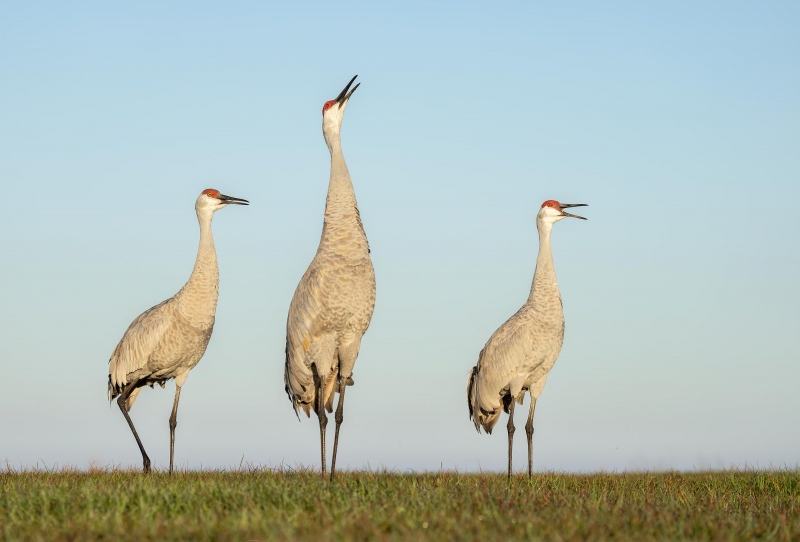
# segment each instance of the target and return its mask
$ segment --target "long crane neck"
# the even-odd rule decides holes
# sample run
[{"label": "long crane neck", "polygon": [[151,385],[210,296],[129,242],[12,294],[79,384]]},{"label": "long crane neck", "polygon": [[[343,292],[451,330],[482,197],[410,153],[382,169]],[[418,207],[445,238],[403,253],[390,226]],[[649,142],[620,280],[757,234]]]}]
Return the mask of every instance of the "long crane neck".
[{"label": "long crane neck", "polygon": [[198,218],[200,229],[200,239],[196,261],[192,272],[186,284],[176,296],[181,304],[183,314],[190,322],[200,326],[208,325],[210,319],[212,323],[218,297],[218,291],[219,275],[217,259],[211,225],[213,212],[198,212]]},{"label": "long crane neck", "polygon": [[536,306],[537,310],[546,311],[555,310],[561,313],[561,301],[551,248],[551,240],[552,224],[541,222],[537,224],[539,235],[539,249],[533,281],[528,301]]},{"label": "long crane neck", "polygon": [[357,208],[357,204],[354,190],[349,172],[342,150],[340,140],[337,133],[329,143],[331,158],[330,178],[327,198],[325,215],[327,220],[330,212],[351,210]]},{"label": "long crane neck", "polygon": [[342,150],[339,132],[329,134],[325,133],[325,138],[331,154],[331,162],[330,177],[325,210],[322,243],[331,242],[348,242],[347,237],[354,235],[361,238],[366,239],[359,213],[355,192]]}]

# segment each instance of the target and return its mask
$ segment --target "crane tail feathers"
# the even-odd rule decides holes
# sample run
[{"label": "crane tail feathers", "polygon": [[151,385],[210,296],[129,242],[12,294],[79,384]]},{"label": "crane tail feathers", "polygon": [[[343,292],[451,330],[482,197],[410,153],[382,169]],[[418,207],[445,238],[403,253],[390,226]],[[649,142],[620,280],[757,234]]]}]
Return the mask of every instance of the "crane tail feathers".
[{"label": "crane tail feathers", "polygon": [[493,428],[496,424],[503,409],[498,409],[494,411],[485,411],[480,405],[478,390],[478,380],[479,368],[476,366],[471,369],[467,387],[467,400],[469,417],[473,422],[478,433],[481,433],[481,426],[487,434],[491,434]]},{"label": "crane tail feathers", "polygon": [[[308,418],[310,415],[310,403],[303,400],[301,395],[306,392],[306,388],[301,379],[299,382],[297,378],[292,378],[292,371],[289,339],[287,335],[285,354],[285,369],[284,373],[285,391],[299,421],[300,419],[299,413],[301,408]],[[294,376],[297,377],[296,373]]]},{"label": "crane tail feathers", "polygon": [[109,403],[111,403],[116,396],[115,390],[112,381],[112,377],[110,373],[108,376],[108,390],[107,394]]},{"label": "crane tail feathers", "polygon": [[467,401],[469,417],[471,419],[473,419],[473,403],[475,399],[475,385],[478,368],[477,365],[471,369],[467,387]]}]

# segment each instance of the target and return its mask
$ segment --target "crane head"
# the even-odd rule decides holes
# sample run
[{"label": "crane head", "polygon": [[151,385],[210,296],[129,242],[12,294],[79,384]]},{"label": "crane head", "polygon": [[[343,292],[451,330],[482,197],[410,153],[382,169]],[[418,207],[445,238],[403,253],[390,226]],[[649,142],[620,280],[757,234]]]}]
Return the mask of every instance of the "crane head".
[{"label": "crane head", "polygon": [[345,87],[335,99],[326,101],[322,108],[323,124],[323,131],[326,135],[329,130],[337,132],[341,125],[346,105],[352,95],[360,85],[360,82],[350,89],[357,76],[356,74],[348,83]]},{"label": "crane head", "polygon": [[572,214],[564,211],[565,208],[570,208],[574,207],[587,206],[587,204],[569,204],[561,203],[555,200],[547,200],[542,205],[537,217],[541,221],[552,224],[564,218],[569,217],[586,220],[586,218],[581,216]]},{"label": "crane head", "polygon": [[213,212],[222,208],[230,204],[247,205],[250,203],[246,200],[221,194],[217,189],[207,189],[202,191],[196,203],[196,208],[198,211],[203,210],[209,210]]}]

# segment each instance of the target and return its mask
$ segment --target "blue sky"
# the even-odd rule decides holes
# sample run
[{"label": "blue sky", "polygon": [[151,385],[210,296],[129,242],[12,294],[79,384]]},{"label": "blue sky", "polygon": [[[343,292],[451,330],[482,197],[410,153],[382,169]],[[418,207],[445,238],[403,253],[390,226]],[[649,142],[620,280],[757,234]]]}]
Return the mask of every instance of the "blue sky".
[{"label": "blue sky", "polygon": [[[286,313],[294,288],[317,248],[330,159],[321,134],[321,108],[356,73],[362,83],[346,110],[343,144],[378,276],[377,305],[348,394],[338,461],[348,468],[503,470],[506,432],[478,436],[468,420],[464,392],[468,373],[489,335],[525,301],[538,251],[534,216],[545,199],[589,204],[586,221],[563,221],[554,228],[553,247],[566,315],[566,342],[535,412],[534,468],[570,471],[798,465],[800,408],[800,221],[797,204],[800,194],[800,7],[794,2],[619,2],[403,4],[142,2],[126,5],[97,2],[4,2],[0,7],[0,168],[5,203],[0,214],[0,443],[0,457],[14,466],[139,466],[141,458],[122,416],[106,399],[107,359],[133,317],[179,290],[192,269],[199,235],[192,202],[208,186],[251,201],[250,208],[225,208],[213,220],[222,284],[216,327],[208,352],[182,388],[175,463],[183,468],[319,464],[316,419],[297,421],[284,393],[282,376]],[[131,413],[156,468],[168,465],[168,424],[174,387],[143,391]],[[517,433],[516,468],[524,468],[524,433]]]}]

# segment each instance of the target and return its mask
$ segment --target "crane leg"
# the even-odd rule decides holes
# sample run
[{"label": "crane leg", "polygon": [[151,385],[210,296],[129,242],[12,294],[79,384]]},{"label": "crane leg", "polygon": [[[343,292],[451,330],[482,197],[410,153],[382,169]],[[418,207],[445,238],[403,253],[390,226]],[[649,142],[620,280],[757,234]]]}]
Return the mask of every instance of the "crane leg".
[{"label": "crane leg", "polygon": [[169,473],[172,474],[173,470],[174,452],[175,430],[177,423],[177,413],[180,393],[181,391],[181,387],[176,385],[176,390],[172,412],[169,419],[170,435],[170,460]]},{"label": "crane leg", "polygon": [[118,398],[117,402],[133,434],[138,445],[143,458],[143,473],[149,473],[151,469],[150,464],[150,460],[146,453],[142,443],[139,437],[132,421],[128,413],[126,402],[128,398],[135,388],[136,382],[132,382],[123,392]]},{"label": "crane leg", "polygon": [[333,453],[331,465],[331,472],[330,479],[333,480],[335,468],[338,446],[338,442],[340,427],[343,420],[343,405],[347,379],[341,376],[341,373],[339,376],[339,397],[335,417],[336,426],[335,429],[335,435]]},{"label": "crane leg", "polygon": [[320,429],[321,455],[321,470],[323,478],[325,478],[326,472],[326,460],[325,437],[327,422],[327,415],[325,410],[324,391],[324,382],[322,376],[316,375],[316,388],[317,411]]},{"label": "crane leg", "polygon": [[531,395],[531,401],[529,414],[527,422],[525,426],[527,436],[528,450],[528,477],[531,478],[532,476],[532,438],[534,430],[533,426],[533,422],[534,412],[536,404],[536,398]]},{"label": "crane leg", "polygon": [[513,441],[513,437],[515,430],[513,421],[514,409],[516,401],[512,398],[509,408],[509,418],[507,426],[508,434],[508,480],[510,481],[512,473],[512,459]]}]

